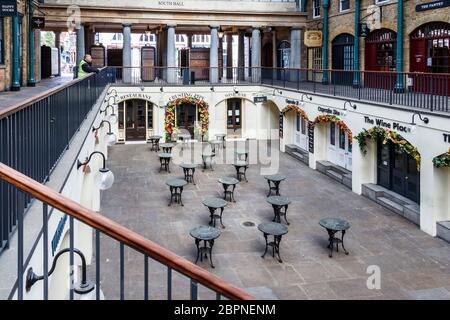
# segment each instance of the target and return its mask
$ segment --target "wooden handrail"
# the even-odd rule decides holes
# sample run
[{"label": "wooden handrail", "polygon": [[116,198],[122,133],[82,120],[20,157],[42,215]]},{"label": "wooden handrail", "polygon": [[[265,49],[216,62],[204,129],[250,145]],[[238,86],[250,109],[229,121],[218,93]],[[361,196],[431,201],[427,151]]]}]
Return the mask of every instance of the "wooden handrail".
[{"label": "wooden handrail", "polygon": [[173,269],[224,296],[230,299],[237,300],[252,300],[256,298],[183,258],[108,218],[82,206],[74,201],[45,186],[0,162],[0,178],[21,190],[30,194],[41,201],[104,233],[114,239],[121,242],[130,247]]}]

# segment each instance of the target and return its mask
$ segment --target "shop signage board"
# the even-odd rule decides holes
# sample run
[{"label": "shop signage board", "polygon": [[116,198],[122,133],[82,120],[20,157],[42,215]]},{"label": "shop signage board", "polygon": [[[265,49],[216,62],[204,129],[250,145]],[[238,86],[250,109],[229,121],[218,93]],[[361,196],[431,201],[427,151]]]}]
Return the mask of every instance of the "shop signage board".
[{"label": "shop signage board", "polygon": [[0,17],[9,17],[17,15],[17,1],[15,0],[1,0],[0,5]]},{"label": "shop signage board", "polygon": [[416,12],[420,12],[430,10],[442,8],[450,6],[450,0],[441,0],[439,1],[435,1],[427,3],[424,3],[416,5]]},{"label": "shop signage board", "polygon": [[308,123],[308,143],[309,151],[310,153],[314,153],[314,122],[310,121]]},{"label": "shop signage board", "polygon": [[322,45],[322,40],[323,38],[322,31],[316,30],[308,30],[310,31],[305,31],[304,38],[304,42],[305,46],[310,47],[321,47]]},{"label": "shop signage board", "polygon": [[409,133],[411,132],[411,128],[405,125],[398,122],[393,121],[393,122],[379,118],[372,118],[368,116],[364,116],[364,122],[369,125],[383,127],[392,130],[400,132]]},{"label": "shop signage board", "polygon": [[445,142],[450,144],[450,133],[443,133],[444,141]]},{"label": "shop signage board", "polygon": [[33,25],[33,29],[43,29],[45,26],[45,18],[41,17],[33,17],[32,23]]},{"label": "shop signage board", "polygon": [[255,98],[254,96],[254,101],[255,105],[257,103],[264,103],[268,101],[267,98],[267,96],[257,96]]},{"label": "shop signage board", "polygon": [[284,114],[281,112],[280,111],[279,118],[279,135],[280,139],[282,139],[284,134],[283,132],[284,130],[283,126],[284,118]]}]

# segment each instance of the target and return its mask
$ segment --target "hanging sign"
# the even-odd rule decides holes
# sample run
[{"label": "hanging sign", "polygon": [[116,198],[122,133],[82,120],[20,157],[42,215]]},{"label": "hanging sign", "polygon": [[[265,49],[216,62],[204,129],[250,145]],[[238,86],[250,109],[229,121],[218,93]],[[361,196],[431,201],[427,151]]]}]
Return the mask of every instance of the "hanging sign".
[{"label": "hanging sign", "polygon": [[445,142],[450,144],[450,133],[443,133],[444,141]]},{"label": "hanging sign", "polygon": [[415,8],[417,13],[418,12],[429,10],[437,9],[441,8],[448,7],[450,6],[450,0],[441,0],[439,1],[435,1],[427,3],[417,4]]},{"label": "hanging sign", "polygon": [[361,37],[365,37],[363,38],[367,37],[370,32],[370,30],[367,24],[368,23],[360,23],[359,26],[360,26],[359,29],[359,36]]},{"label": "hanging sign", "polygon": [[314,122],[310,121],[308,123],[308,143],[309,151],[310,153],[314,153]]},{"label": "hanging sign", "polygon": [[310,47],[321,47],[322,45],[322,41],[323,37],[322,35],[322,31],[316,30],[308,30],[310,31],[305,31],[304,36],[304,42],[305,46]]},{"label": "hanging sign", "polygon": [[254,97],[254,101],[255,105],[257,103],[263,103],[267,102],[267,96],[258,96]]},{"label": "hanging sign", "polygon": [[282,139],[284,135],[283,133],[284,129],[283,127],[284,115],[282,112],[280,112],[279,117],[279,135],[280,139]]},{"label": "hanging sign", "polygon": [[41,17],[33,17],[32,22],[33,29],[43,29],[45,26],[45,18]]},{"label": "hanging sign", "polygon": [[0,17],[9,17],[17,15],[17,1],[15,0],[2,0],[0,4]]}]

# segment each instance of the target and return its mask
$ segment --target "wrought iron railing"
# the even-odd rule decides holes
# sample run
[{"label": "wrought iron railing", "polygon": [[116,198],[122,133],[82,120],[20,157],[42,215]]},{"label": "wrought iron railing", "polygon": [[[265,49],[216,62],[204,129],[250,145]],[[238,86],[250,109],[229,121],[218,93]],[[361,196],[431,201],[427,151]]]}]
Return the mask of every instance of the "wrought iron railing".
[{"label": "wrought iron railing", "polygon": [[[71,140],[106,86],[113,81],[113,72],[104,69],[98,74],[94,74],[82,79],[75,80],[50,90],[30,99],[9,107],[0,112],[0,162],[13,168],[42,183],[47,181],[53,169],[64,152],[69,146]],[[20,217],[27,209],[31,199],[29,195],[9,186],[5,182],[0,182],[0,253],[9,246],[9,242],[11,235],[16,228]]]},{"label": "wrought iron railing", "polygon": [[[118,241],[119,245],[118,256],[119,254],[120,276],[118,287],[121,299],[125,299],[125,262],[126,250],[133,250],[141,254],[144,271],[141,278],[144,283],[142,297],[149,300],[153,294],[149,289],[150,280],[149,263],[151,259],[160,263],[166,268],[167,276],[167,299],[171,301],[174,288],[172,278],[174,272],[178,272],[191,280],[187,291],[191,299],[196,300],[199,296],[199,287],[203,286],[213,291],[215,295],[207,299],[221,299],[222,296],[231,299],[247,300],[254,299],[251,295],[221,279],[202,268],[98,213],[86,208],[64,196],[15,170],[5,165],[0,162],[0,180],[9,184],[9,188],[21,192],[42,202],[42,223],[43,227],[42,242],[43,287],[42,296],[44,300],[49,298],[49,267],[48,218],[49,210],[53,208],[68,215],[70,226],[70,246],[66,249],[70,254],[70,270],[74,270],[74,253],[79,252],[74,246],[74,224],[76,220],[95,229],[95,282],[95,299],[101,299],[101,254],[100,249],[101,241]],[[18,226],[19,244],[17,270],[17,288],[15,296],[19,299],[23,299],[26,286],[24,279],[24,255],[22,242],[24,226],[23,213],[18,213]],[[71,286],[69,298],[74,299],[74,288]]]},{"label": "wrought iron railing", "polygon": [[204,68],[200,67],[186,68],[146,67],[115,67],[114,71],[117,79],[116,84],[149,86],[154,85],[182,85],[186,86],[203,85],[251,85],[258,84],[304,92],[328,95],[349,99],[360,100],[382,104],[426,109],[433,111],[449,112],[450,74],[366,71],[340,70],[325,70],[254,67],[236,68]]}]

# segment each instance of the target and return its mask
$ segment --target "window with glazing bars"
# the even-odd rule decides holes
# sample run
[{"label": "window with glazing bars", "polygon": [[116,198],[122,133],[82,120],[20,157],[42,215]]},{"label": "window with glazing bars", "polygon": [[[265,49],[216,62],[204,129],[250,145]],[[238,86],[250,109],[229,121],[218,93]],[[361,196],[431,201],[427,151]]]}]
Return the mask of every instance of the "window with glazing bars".
[{"label": "window with glazing bars", "polygon": [[320,17],[321,11],[320,13],[321,5],[321,0],[313,0],[313,18],[317,18]]}]

